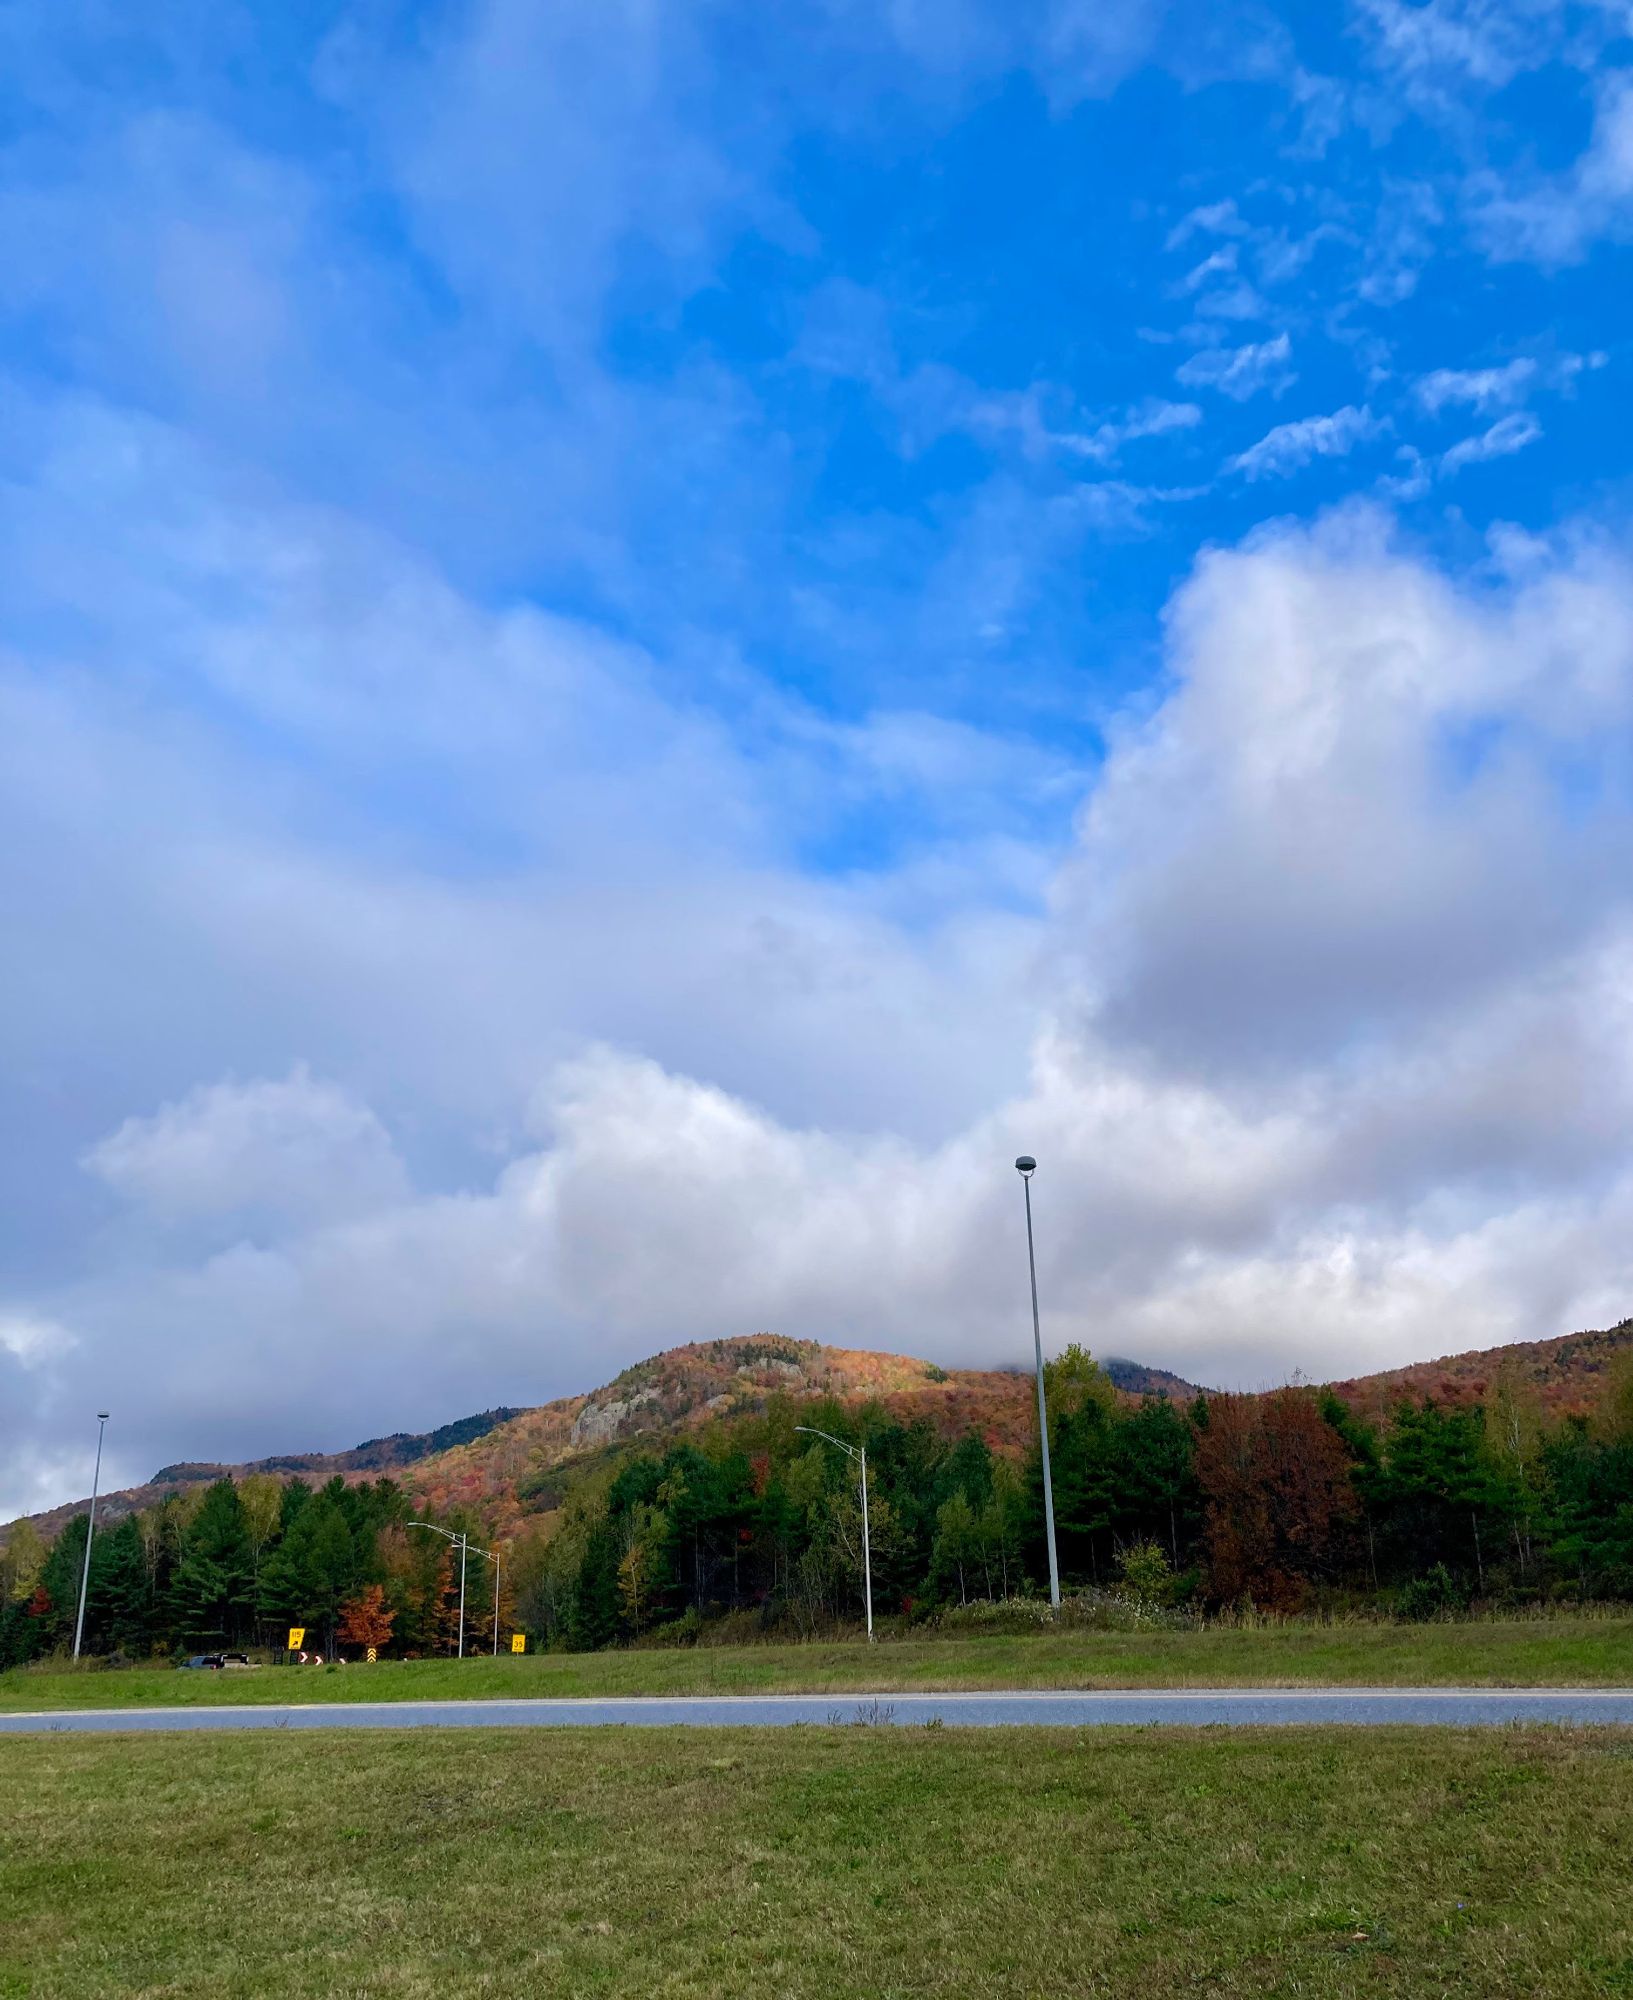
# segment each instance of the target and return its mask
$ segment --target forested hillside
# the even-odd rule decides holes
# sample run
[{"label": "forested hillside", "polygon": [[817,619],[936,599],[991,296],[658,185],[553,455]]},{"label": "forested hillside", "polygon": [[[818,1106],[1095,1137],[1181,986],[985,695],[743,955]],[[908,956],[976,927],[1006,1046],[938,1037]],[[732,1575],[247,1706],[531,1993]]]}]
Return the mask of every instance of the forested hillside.
[{"label": "forested hillside", "polygon": [[[922,1415],[949,1439],[975,1427],[998,1455],[1018,1460],[1030,1446],[1035,1426],[1033,1379],[1027,1370],[949,1370],[909,1357],[758,1334],[676,1347],[636,1365],[600,1389],[531,1408],[489,1410],[422,1433],[396,1433],[337,1453],[292,1453],[233,1465],[202,1461],[165,1466],[143,1486],[105,1493],[98,1507],[111,1523],[191,1487],[263,1473],[320,1484],[337,1474],[351,1484],[381,1472],[401,1473],[406,1490],[432,1506],[474,1507],[494,1533],[507,1532],[554,1505],[569,1482],[567,1471],[635,1438],[679,1434],[762,1409],[773,1394],[873,1401],[905,1421]],[[1555,1417],[1586,1412],[1598,1402],[1616,1358],[1633,1346],[1633,1320],[1614,1328],[1471,1352],[1328,1385],[1351,1406],[1381,1420],[1402,1397],[1457,1405],[1480,1402],[1500,1373]],[[1163,1397],[1186,1405],[1208,1391],[1165,1369],[1114,1357],[1101,1364],[1112,1385],[1125,1397]],[[87,1502],[83,1498],[29,1518],[49,1541]]]},{"label": "forested hillside", "polygon": [[[454,1421],[424,1433],[394,1433],[337,1453],[291,1453],[235,1464],[206,1461],[184,1461],[160,1468],[144,1486],[111,1491],[99,1503],[99,1512],[114,1522],[192,1486],[202,1487],[226,1477],[238,1480],[264,1473],[283,1478],[296,1477],[319,1483],[338,1474],[344,1478],[401,1469],[479,1438],[525,1412],[504,1406]],[[84,1498],[28,1518],[47,1540],[54,1537],[75,1513],[84,1510],[89,1503]]]},{"label": "forested hillside", "polygon": [[409,1475],[410,1489],[432,1506],[472,1508],[504,1531],[557,1506],[570,1485],[635,1441],[683,1436],[762,1413],[773,1399],[830,1399],[847,1406],[871,1402],[901,1422],[926,1421],[944,1438],[958,1438],[973,1427],[999,1455],[1018,1459],[1035,1429],[1035,1398],[1031,1374],[947,1370],[919,1359],[763,1334],[681,1346],[639,1363],[598,1391],[529,1410],[470,1444],[422,1462]]},{"label": "forested hillside", "polygon": [[[504,1557],[501,1621],[540,1644],[593,1647],[730,1618],[759,1631],[819,1632],[860,1616],[861,1513],[855,1463],[811,1429],[867,1449],[875,1611],[907,1620],[1035,1597],[1046,1576],[1040,1460],[1028,1426],[1033,1385],[1026,1376],[956,1376],[924,1363],[762,1338],[672,1350],[591,1395],[528,1412],[406,1470],[400,1482],[335,1475],[320,1487],[263,1471],[196,1485],[107,1523],[95,1540],[86,1631],[92,1649],[133,1655],[210,1644],[273,1643],[289,1623],[306,1626],[322,1646],[420,1653],[451,1647],[457,1634],[457,1580],[446,1540],[410,1523],[425,1517]],[[1261,1395],[1129,1396],[1076,1347],[1047,1366],[1055,1502],[1064,1580],[1170,1617],[1245,1603],[1272,1610],[1367,1604],[1412,1617],[1474,1603],[1507,1604],[1633,1598],[1633,1326],[1590,1346],[1599,1394],[1590,1409],[1553,1409],[1520,1350],[1500,1357],[1476,1397],[1465,1370],[1456,1400],[1401,1395],[1380,1411],[1372,1398],[1292,1386]],[[30,1523],[15,1524],[0,1559],[0,1665],[40,1656],[69,1638],[86,1531],[80,1514],[51,1543]],[[473,1554],[467,1638],[491,1637],[493,1573]]]},{"label": "forested hillside", "polygon": [[1493,1349],[1474,1350],[1330,1384],[1334,1391],[1357,1408],[1381,1415],[1404,1398],[1416,1401],[1431,1397],[1445,1405],[1479,1403],[1500,1378],[1524,1389],[1547,1414],[1561,1416],[1590,1410],[1599,1400],[1617,1364],[1633,1347],[1633,1319],[1614,1327]]}]

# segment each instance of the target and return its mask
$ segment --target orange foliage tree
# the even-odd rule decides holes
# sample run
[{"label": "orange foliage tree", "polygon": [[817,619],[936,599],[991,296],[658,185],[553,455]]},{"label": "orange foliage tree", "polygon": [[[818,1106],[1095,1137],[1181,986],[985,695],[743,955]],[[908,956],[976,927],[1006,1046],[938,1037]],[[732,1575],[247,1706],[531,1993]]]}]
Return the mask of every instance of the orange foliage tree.
[{"label": "orange foliage tree", "polygon": [[337,1631],[341,1643],[361,1647],[383,1647],[389,1643],[395,1620],[395,1613],[386,1605],[384,1587],[378,1584],[370,1584],[340,1607]]}]

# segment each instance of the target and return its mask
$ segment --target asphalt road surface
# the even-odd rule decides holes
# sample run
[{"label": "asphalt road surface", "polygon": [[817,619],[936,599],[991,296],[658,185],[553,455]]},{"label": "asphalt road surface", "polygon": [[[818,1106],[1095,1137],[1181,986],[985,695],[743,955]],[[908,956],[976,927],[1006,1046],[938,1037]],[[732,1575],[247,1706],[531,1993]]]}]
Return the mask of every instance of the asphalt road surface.
[{"label": "asphalt road surface", "polygon": [[1502,1726],[1518,1723],[1633,1725],[1633,1689],[1404,1689],[1160,1690],[1099,1693],[1043,1692],[725,1696],[718,1697],[364,1702],[279,1706],[212,1705],[0,1714],[0,1733],[455,1727],[650,1726],[770,1726],[869,1723],[913,1727],[935,1722],[957,1727],[1129,1725],[1217,1726],[1392,1725]]}]

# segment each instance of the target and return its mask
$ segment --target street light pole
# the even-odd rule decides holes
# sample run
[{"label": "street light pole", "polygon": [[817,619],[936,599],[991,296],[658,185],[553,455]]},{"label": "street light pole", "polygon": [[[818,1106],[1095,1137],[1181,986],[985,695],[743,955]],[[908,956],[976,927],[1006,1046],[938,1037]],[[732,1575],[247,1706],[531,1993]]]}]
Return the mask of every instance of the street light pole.
[{"label": "street light pole", "polygon": [[[463,1655],[466,1591],[466,1559],[468,1547],[468,1536],[463,1533],[455,1533],[428,1522],[410,1521],[405,1526],[426,1528],[441,1535],[460,1549],[460,1588],[457,1656],[462,1659]],[[486,1555],[490,1552],[478,1549],[477,1553]]]},{"label": "street light pole", "polygon": [[860,1461],[863,1529],[864,1579],[866,1606],[866,1620],[868,1641],[872,1644],[874,1636],[873,1629],[869,1512],[866,1453],[864,1444],[859,1450],[858,1456]]},{"label": "street light pole", "polygon": [[470,1551],[491,1561],[494,1566],[494,1591],[492,1648],[494,1656],[498,1654],[501,1558],[497,1551],[490,1551],[471,1544]]},{"label": "street light pole", "polygon": [[99,1431],[89,1515],[73,1651],[75,1661],[80,1657],[82,1636],[86,1606],[90,1563],[103,1442],[109,1412],[98,1412]]},{"label": "street light pole", "polygon": [[1030,1180],[1037,1163],[1031,1156],[1023,1155],[1016,1159],[1015,1165],[1023,1180],[1025,1201],[1032,1313],[1034,1328],[1036,1376],[1051,1604],[1057,1611],[1061,1602],[1053,1502],[1049,1436],[1039,1314],[1030,1194]]},{"label": "street light pole", "polygon": [[834,1446],[859,1463],[861,1472],[864,1579],[867,1637],[870,1643],[874,1641],[871,1570],[869,1511],[867,1483],[867,1465],[865,1447],[854,1447],[842,1440],[814,1427],[795,1426],[795,1431],[818,1436]]}]

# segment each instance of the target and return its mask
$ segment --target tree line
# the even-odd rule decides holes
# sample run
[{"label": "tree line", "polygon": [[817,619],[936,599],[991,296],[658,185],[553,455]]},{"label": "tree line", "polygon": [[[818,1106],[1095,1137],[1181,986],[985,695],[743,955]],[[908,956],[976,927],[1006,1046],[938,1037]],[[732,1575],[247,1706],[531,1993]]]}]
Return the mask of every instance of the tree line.
[{"label": "tree line", "polygon": [[[1365,1604],[1412,1617],[1482,1603],[1633,1598],[1633,1367],[1612,1386],[1596,1416],[1548,1422],[1522,1388],[1500,1379],[1479,1405],[1402,1404],[1384,1420],[1368,1421],[1335,1396],[1294,1387],[1266,1396],[1201,1396],[1186,1409],[1159,1398],[1128,1405],[1087,1355],[1075,1347],[1046,1368],[1058,1552],[1064,1585],[1209,1610],[1245,1604],[1276,1612]],[[908,1617],[1038,1592],[1047,1574],[1040,1453],[1018,1466],[991,1452],[978,1434],[948,1443],[928,1422],[898,1423],[876,1407],[784,1405],[712,1437],[626,1457],[569,1495],[552,1532],[517,1549],[518,1612],[540,1639],[583,1650],[734,1612],[808,1633],[860,1618],[861,1510],[856,1464],[800,1424],[866,1448],[875,1609]]]},{"label": "tree line", "polygon": [[[371,1645],[401,1656],[453,1651],[459,1630],[458,1571],[449,1542],[407,1527],[412,1508],[403,1490],[388,1478],[349,1486],[337,1477],[315,1491],[307,1482],[254,1475],[189,1490],[96,1530],[92,1543],[83,1646],[90,1653],[131,1657],[284,1645],[290,1627],[303,1627],[313,1652],[357,1655]],[[88,1516],[77,1515],[48,1547],[29,1522],[15,1523],[0,1558],[0,1666],[18,1664],[71,1647],[84,1563]],[[467,1649],[485,1643],[492,1625],[492,1575],[473,1555],[467,1606]],[[454,1514],[445,1525],[470,1532],[481,1524]]]},{"label": "tree line", "polygon": [[[1367,1604],[1412,1617],[1467,1605],[1633,1598],[1633,1364],[1609,1387],[1596,1414],[1549,1421],[1519,1386],[1500,1377],[1478,1404],[1406,1403],[1371,1421],[1333,1395],[1293,1387],[1268,1395],[1125,1402],[1086,1353],[1074,1348],[1046,1368],[1058,1551],[1064,1584],[1166,1604],[1286,1611]],[[880,1406],[774,1401],[762,1415],[713,1426],[660,1450],[622,1451],[570,1484],[546,1520],[527,1523],[505,1549],[505,1619],[541,1644],[581,1650],[691,1632],[724,1615],[797,1634],[844,1628],[861,1620],[862,1520],[855,1462],[809,1431],[812,1426],[866,1451],[875,1611],[910,1619],[1037,1594],[1047,1575],[1040,1453],[1014,1464],[973,1433],[948,1441],[927,1421],[896,1421]],[[127,1655],[281,1642],[287,1625],[305,1626],[324,1651],[452,1652],[458,1639],[458,1579],[447,1542],[409,1527],[410,1501],[393,1481],[311,1488],[258,1475],[170,1498],[96,1535],[85,1628],[88,1650]],[[84,1552],[83,1515],[48,1548],[19,1523],[0,1557],[0,1665],[34,1658],[70,1643]],[[492,1575],[472,1558],[466,1649],[485,1646],[492,1625]],[[484,1539],[476,1515],[443,1524]]]}]

